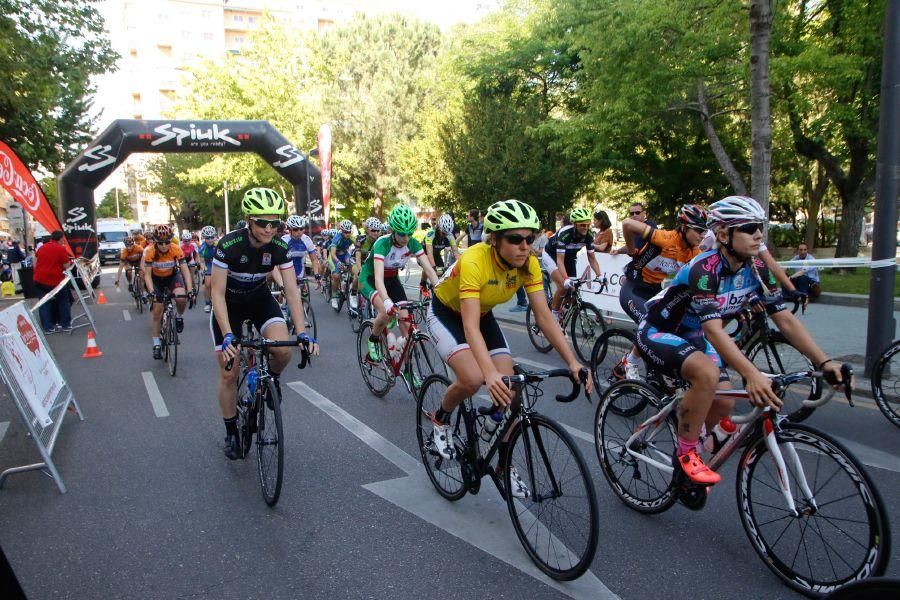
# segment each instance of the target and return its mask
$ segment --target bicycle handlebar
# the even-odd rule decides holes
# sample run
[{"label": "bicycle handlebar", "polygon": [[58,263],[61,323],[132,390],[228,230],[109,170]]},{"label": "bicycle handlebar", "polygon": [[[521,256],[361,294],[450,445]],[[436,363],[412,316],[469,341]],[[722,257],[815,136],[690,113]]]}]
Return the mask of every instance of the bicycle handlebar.
[{"label": "bicycle handlebar", "polygon": [[547,371],[527,371],[520,366],[516,365],[517,370],[519,374],[511,376],[504,376],[503,380],[509,386],[514,383],[524,384],[527,383],[536,383],[548,378],[561,377],[567,377],[572,383],[572,388],[569,394],[563,395],[558,393],[554,398],[559,402],[566,403],[574,401],[578,396],[581,389],[581,385],[587,381],[588,373],[587,367],[579,370],[579,382],[572,379],[570,370],[564,368],[554,369]]},{"label": "bicycle handlebar", "polygon": [[[780,375],[766,375],[771,378],[773,387],[777,392],[786,388],[790,385],[806,379],[820,378],[825,375],[820,371],[801,371],[793,373]],[[847,364],[842,364],[841,369],[842,385],[849,404],[854,407],[851,396],[852,392],[850,385],[853,375],[853,368]],[[766,408],[760,407],[755,407],[752,411],[743,415],[731,415],[731,421],[736,424],[742,424],[754,421]],[[801,402],[801,406],[807,408],[815,408],[823,405],[829,401],[830,397],[821,397],[821,389],[817,389],[820,397],[816,398],[811,397]],[[744,390],[735,390],[733,395],[749,399]]]},{"label": "bicycle handlebar", "polygon": [[[288,347],[301,346],[301,360],[297,367],[302,369],[311,363],[311,358],[308,347],[308,344],[296,339],[279,341],[262,338],[236,338],[234,344],[245,347],[259,350],[263,350],[273,347]],[[234,357],[225,364],[225,371],[231,371],[234,363]]]}]

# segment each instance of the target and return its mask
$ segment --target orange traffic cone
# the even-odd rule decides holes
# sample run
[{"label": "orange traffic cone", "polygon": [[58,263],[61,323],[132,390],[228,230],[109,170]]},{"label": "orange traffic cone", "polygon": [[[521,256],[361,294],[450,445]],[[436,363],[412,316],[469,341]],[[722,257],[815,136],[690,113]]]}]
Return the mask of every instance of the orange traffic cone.
[{"label": "orange traffic cone", "polygon": [[100,351],[95,340],[94,332],[88,332],[87,337],[87,344],[85,352],[82,356],[84,358],[93,358],[102,356],[103,353]]},{"label": "orange traffic cone", "polygon": [[107,300],[102,290],[98,290],[98,294],[97,303],[98,304],[102,305],[107,303]]}]

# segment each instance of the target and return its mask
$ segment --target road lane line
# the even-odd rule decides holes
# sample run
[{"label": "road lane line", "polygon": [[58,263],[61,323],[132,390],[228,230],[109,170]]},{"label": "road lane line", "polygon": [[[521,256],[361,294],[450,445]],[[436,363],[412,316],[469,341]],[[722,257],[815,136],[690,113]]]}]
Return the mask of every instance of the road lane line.
[{"label": "road lane line", "polygon": [[319,393],[303,382],[298,381],[287,384],[295,391],[312,404],[324,412],[370,447],[407,474],[418,473],[422,468],[420,462],[412,458],[405,452],[372,429]]},{"label": "road lane line", "polygon": [[160,392],[152,372],[143,371],[142,374],[143,381],[156,417],[160,418],[170,416],[163,398]]},{"label": "road lane line", "polygon": [[406,477],[366,484],[362,487],[408,512],[504,562],[544,584],[572,598],[598,600],[620,600],[590,570],[577,580],[569,582],[559,582],[551,579],[538,569],[528,557],[512,530],[505,502],[493,486],[484,485],[478,495],[468,495],[464,501],[449,503],[439,496],[423,471],[421,463],[366,425],[303,382],[292,382],[287,385],[407,474]]},{"label": "road lane line", "polygon": [[128,309],[123,309],[123,316],[125,321],[131,321],[132,319],[130,312]]},{"label": "road lane line", "polygon": [[4,438],[10,424],[9,422],[0,422],[0,442],[2,442],[3,438]]}]

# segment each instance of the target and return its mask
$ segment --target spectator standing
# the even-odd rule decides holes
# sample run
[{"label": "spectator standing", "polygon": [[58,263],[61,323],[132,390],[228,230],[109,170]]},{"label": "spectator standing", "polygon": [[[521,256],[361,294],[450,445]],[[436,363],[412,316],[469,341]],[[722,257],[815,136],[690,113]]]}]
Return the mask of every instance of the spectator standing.
[{"label": "spectator standing", "polygon": [[[468,247],[470,247],[477,243],[481,242],[483,238],[483,224],[480,219],[481,217],[480,213],[478,209],[470,209],[467,214],[467,225],[465,229],[465,233],[468,241]],[[462,241],[458,239],[457,242]]]},{"label": "spectator standing", "polygon": [[[821,293],[820,280],[817,268],[813,267],[804,267],[789,276],[795,287],[797,292],[805,294],[812,300],[818,298]],[[794,261],[811,260],[816,258],[808,252],[808,246],[804,243],[799,243],[797,250],[797,254],[791,259]]]},{"label": "spectator standing", "polygon": [[610,218],[604,210],[597,210],[594,214],[594,227],[599,230],[594,239],[594,245],[595,251],[603,253],[611,253],[614,245],[614,241]]},{"label": "spectator standing", "polygon": [[[73,258],[65,247],[60,242],[63,237],[62,231],[57,230],[51,233],[51,239],[40,248],[36,255],[36,264],[34,270],[34,282],[36,290],[40,292],[42,298],[52,291],[65,277],[65,272],[71,267]],[[70,289],[64,288],[52,300],[42,305],[39,310],[40,317],[43,329],[46,334],[53,333],[59,329],[63,331],[71,331],[71,302]]]},{"label": "spectator standing", "polygon": [[7,252],[7,258],[9,263],[10,263],[13,275],[13,281],[16,287],[17,291],[21,289],[19,268],[20,270],[22,263],[25,259],[25,255],[20,246],[18,241],[13,241]]},{"label": "spectator standing", "polygon": [[[653,221],[648,219],[646,209],[642,203],[634,203],[629,207],[628,218],[645,223],[655,229],[658,225]],[[633,245],[635,253],[639,253],[650,237],[645,238],[639,235],[634,235]],[[609,253],[614,254],[628,254],[627,245],[618,249],[614,249]]]}]

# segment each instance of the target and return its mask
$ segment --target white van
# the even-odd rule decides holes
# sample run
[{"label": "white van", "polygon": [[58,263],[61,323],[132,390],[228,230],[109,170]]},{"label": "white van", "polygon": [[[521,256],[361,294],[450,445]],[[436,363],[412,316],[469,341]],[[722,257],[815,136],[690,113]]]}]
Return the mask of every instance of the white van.
[{"label": "white van", "polygon": [[107,262],[118,262],[119,260],[121,251],[124,247],[124,239],[130,235],[131,224],[126,219],[108,218],[99,218],[97,222],[98,249],[101,266]]}]

